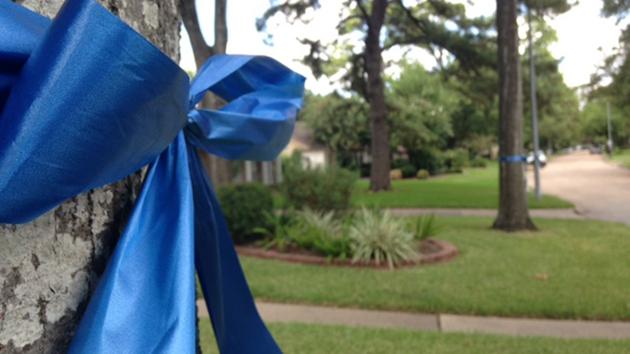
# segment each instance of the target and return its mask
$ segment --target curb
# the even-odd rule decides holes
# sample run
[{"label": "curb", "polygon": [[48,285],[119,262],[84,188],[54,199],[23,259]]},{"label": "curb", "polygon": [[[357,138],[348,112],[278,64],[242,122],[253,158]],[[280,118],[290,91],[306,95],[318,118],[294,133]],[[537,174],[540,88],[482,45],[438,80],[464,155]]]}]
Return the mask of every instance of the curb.
[{"label": "curb", "polygon": [[[358,262],[353,262],[349,260],[330,259],[325,257],[305,254],[285,253],[272,250],[266,250],[261,248],[245,246],[235,246],[239,255],[265,259],[278,260],[293,263],[311,265],[344,267],[357,268],[366,268],[390,270],[386,263],[381,264]],[[439,263],[449,261],[456,257],[459,253],[458,249],[452,244],[446,241],[430,239],[425,241],[441,248],[439,251],[422,256],[419,260],[404,262],[395,267],[395,269],[420,265],[425,265]]]}]

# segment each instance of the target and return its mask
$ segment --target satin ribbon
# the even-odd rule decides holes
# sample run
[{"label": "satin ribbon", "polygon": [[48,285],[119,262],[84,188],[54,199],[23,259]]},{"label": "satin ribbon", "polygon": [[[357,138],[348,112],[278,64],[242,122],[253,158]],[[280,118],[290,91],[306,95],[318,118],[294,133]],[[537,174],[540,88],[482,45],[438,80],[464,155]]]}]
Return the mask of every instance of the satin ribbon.
[{"label": "satin ribbon", "polygon": [[[93,0],[68,0],[53,22],[7,0],[0,0],[0,223],[21,223],[31,221],[69,198],[93,188],[112,183],[150,164],[141,192],[125,230],[89,304],[71,344],[69,353],[195,353],[195,269],[199,278],[221,353],[277,353],[281,352],[259,316],[218,203],[197,154],[196,147],[228,159],[266,160],[275,158],[288,141],[292,133],[296,115],[302,103],[304,79],[270,58],[246,56],[216,56],[209,59],[191,84],[183,70],[149,42]],[[203,110],[194,108],[209,90],[229,103],[219,110]]]}]

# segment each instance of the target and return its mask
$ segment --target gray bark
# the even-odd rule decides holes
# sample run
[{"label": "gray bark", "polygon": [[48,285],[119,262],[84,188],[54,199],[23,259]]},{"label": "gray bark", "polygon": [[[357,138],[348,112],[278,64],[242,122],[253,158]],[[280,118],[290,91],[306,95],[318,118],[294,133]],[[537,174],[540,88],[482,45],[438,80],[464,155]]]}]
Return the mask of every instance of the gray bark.
[{"label": "gray bark", "polygon": [[[141,184],[141,174],[137,173],[115,184],[87,192],[62,204],[59,208],[26,225],[0,225],[0,353],[61,353],[65,352],[89,298],[125,224]],[[106,7],[133,27],[175,60],[179,60],[179,12],[174,0],[98,0]],[[23,5],[52,18],[62,4],[64,0],[24,0]]]},{"label": "gray bark", "polygon": [[[500,122],[499,127],[499,146],[500,156],[510,156],[523,155],[523,123],[521,78],[518,45],[517,0],[497,0],[497,13],[496,17],[498,37],[498,65],[500,86],[499,99]],[[500,195],[498,215],[493,228],[511,231],[535,228],[529,216],[527,201],[526,187],[523,164],[519,163],[501,162],[500,167]]]}]

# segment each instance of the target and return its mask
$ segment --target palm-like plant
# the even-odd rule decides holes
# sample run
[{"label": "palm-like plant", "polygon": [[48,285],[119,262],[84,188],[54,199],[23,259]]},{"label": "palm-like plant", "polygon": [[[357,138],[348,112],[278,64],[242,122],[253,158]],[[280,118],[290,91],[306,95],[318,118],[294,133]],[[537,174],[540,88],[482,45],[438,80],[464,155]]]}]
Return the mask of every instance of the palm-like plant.
[{"label": "palm-like plant", "polygon": [[351,248],[353,255],[353,262],[365,262],[374,261],[377,265],[386,262],[390,269],[394,268],[398,263],[415,259],[420,256],[415,249],[414,235],[407,230],[405,222],[402,220],[394,218],[388,211],[372,211],[364,208],[358,214],[353,225],[350,227],[349,237],[351,241]]}]

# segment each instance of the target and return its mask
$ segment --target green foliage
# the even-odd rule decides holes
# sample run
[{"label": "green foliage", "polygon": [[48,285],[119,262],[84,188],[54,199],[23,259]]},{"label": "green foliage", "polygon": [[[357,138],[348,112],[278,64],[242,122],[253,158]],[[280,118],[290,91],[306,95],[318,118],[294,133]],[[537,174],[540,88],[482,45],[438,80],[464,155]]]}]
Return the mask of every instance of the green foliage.
[{"label": "green foliage", "polygon": [[246,184],[222,187],[218,191],[218,197],[229,228],[235,243],[240,244],[247,243],[257,240],[257,231],[262,228],[267,229],[271,227],[267,214],[273,211],[273,199],[271,191],[266,186],[256,183]]},{"label": "green foliage", "polygon": [[290,164],[284,164],[284,171],[283,182],[280,189],[283,196],[290,207],[298,210],[308,208],[318,211],[330,211],[343,212],[350,207],[351,196],[357,176],[352,172],[341,168],[333,167],[329,167],[325,169],[306,169],[301,166],[301,163],[295,163],[295,157]]},{"label": "green foliage", "polygon": [[[544,149],[556,150],[571,146],[583,140],[581,133],[579,115],[579,102],[576,92],[565,84],[563,77],[559,70],[559,61],[553,57],[548,48],[556,39],[556,32],[543,20],[533,21],[533,29],[538,35],[534,45],[536,55],[537,91],[538,114],[539,118],[540,146]],[[523,72],[524,102],[524,115],[528,123],[531,121],[530,63],[527,57],[522,62]],[[524,137],[527,145],[532,149],[531,138],[531,124],[526,124]]]},{"label": "green foliage", "polygon": [[346,236],[343,224],[335,218],[334,212],[318,212],[307,209],[298,213],[295,222],[288,230],[289,237],[297,247],[315,252],[326,257],[342,259],[347,259],[350,255],[350,239]]},{"label": "green foliage", "polygon": [[417,169],[416,170],[415,166],[409,163],[404,165],[400,168],[403,178],[410,178],[415,177]]},{"label": "green foliage", "polygon": [[444,83],[438,75],[429,73],[419,64],[409,64],[402,62],[402,71],[398,80],[390,80],[390,89],[387,97],[390,108],[391,130],[391,144],[393,148],[401,146],[410,151],[421,149],[427,146],[435,146],[440,147],[445,145],[448,138],[452,135],[451,116],[453,109],[457,104],[458,95]]},{"label": "green foliage", "polygon": [[[585,105],[580,116],[580,120],[584,141],[590,143],[598,145],[606,143],[608,135],[607,126],[607,103],[611,101],[594,97]],[[611,105],[611,123],[613,140],[616,146],[625,146],[630,138],[630,120],[625,112],[630,112],[630,104],[626,107],[622,107]]]},{"label": "green foliage", "polygon": [[[461,253],[454,261],[429,267],[408,267],[392,272],[377,272],[360,269],[305,266],[276,261],[247,258],[242,259],[247,278],[254,294],[258,297],[273,301],[327,305],[332,306],[420,312],[464,314],[483,316],[524,317],[607,320],[630,320],[628,297],[630,290],[629,254],[630,250],[630,227],[621,224],[581,220],[535,220],[541,229],[537,232],[520,232],[507,234],[489,229],[490,218],[437,217],[443,228],[438,237],[455,245]],[[504,348],[500,353],[515,353],[509,348]],[[470,353],[465,349],[453,353]],[[539,349],[530,353],[540,353]]]},{"label": "green foliage", "polygon": [[405,159],[397,159],[399,160],[394,160],[392,163],[392,168],[401,170],[402,178],[411,178],[415,177],[417,169],[416,168],[411,162]]},{"label": "green foliage", "polygon": [[419,169],[416,176],[417,179],[428,179],[430,175],[429,171],[428,171],[424,169]]},{"label": "green foliage", "polygon": [[414,150],[409,152],[410,161],[413,163],[416,168],[426,170],[432,175],[444,172],[444,161],[443,154],[440,150],[433,148],[425,148],[423,149]]},{"label": "green foliage", "polygon": [[328,148],[343,165],[355,166],[359,164],[358,156],[369,144],[370,138],[367,114],[367,104],[361,99],[357,97],[344,98],[335,94],[325,96],[309,95],[306,98],[304,109],[300,113],[300,117],[312,129],[315,140]]},{"label": "green foliage", "polygon": [[435,236],[441,231],[434,214],[424,215],[415,219],[414,224],[413,233],[414,239],[418,241],[422,241]]},{"label": "green foliage", "polygon": [[468,151],[460,148],[456,149],[448,150],[444,152],[444,167],[447,172],[459,173],[463,172],[463,169],[469,166],[469,158]]},{"label": "green foliage", "polygon": [[394,218],[388,211],[371,210],[364,208],[359,211],[349,232],[349,237],[352,241],[351,246],[353,257],[353,262],[368,262],[373,261],[377,264],[386,263],[391,270],[397,264],[417,258],[418,254],[415,249],[415,244],[413,234],[408,231],[404,220]]},{"label": "green foliage", "polygon": [[470,160],[470,167],[479,168],[486,168],[488,163],[487,160],[481,157],[476,157]]}]

